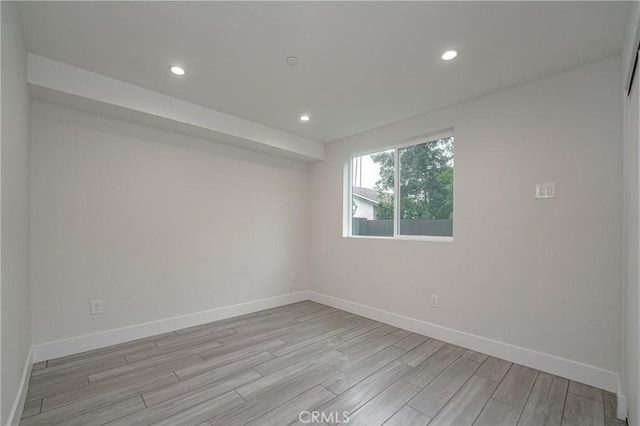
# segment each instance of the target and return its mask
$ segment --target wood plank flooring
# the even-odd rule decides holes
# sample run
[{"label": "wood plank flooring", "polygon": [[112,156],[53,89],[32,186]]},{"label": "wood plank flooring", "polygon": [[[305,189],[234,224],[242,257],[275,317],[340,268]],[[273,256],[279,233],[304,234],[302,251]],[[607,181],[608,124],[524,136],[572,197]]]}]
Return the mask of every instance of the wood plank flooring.
[{"label": "wood plank flooring", "polygon": [[35,364],[20,425],[244,425],[331,424],[403,426],[416,425],[586,425],[619,426],[626,424],[615,418],[616,395],[598,389],[469,350],[309,301],[298,303]]}]

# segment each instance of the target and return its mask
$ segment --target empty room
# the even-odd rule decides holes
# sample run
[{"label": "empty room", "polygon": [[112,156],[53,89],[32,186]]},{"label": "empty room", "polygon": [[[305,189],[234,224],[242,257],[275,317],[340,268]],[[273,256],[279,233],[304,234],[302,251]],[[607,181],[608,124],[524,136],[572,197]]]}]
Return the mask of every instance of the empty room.
[{"label": "empty room", "polygon": [[412,426],[417,425],[640,426],[640,1],[408,1],[228,1],[78,1],[1,1],[0,172],[0,425],[203,425],[313,425]]}]

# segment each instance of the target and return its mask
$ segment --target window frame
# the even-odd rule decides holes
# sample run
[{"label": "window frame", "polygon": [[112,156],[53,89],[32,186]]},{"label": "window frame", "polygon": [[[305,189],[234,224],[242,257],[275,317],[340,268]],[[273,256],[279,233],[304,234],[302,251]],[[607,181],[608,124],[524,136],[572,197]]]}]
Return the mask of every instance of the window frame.
[{"label": "window frame", "polygon": [[[400,167],[399,150],[409,147],[426,143],[432,142],[450,137],[454,138],[453,152],[455,160],[455,138],[453,128],[447,130],[409,139],[402,142],[379,149],[362,151],[361,153],[355,153],[350,155],[348,161],[345,163],[343,212],[344,216],[343,225],[343,237],[358,239],[419,241],[434,242],[453,242],[454,236],[403,235],[399,234],[400,217],[399,210],[400,198],[398,195],[400,192]],[[386,151],[394,151],[394,205],[393,236],[387,236],[353,235],[353,224],[351,207],[353,198],[353,161],[357,157],[378,153]],[[453,193],[455,194],[455,165],[454,168],[454,189]]]}]

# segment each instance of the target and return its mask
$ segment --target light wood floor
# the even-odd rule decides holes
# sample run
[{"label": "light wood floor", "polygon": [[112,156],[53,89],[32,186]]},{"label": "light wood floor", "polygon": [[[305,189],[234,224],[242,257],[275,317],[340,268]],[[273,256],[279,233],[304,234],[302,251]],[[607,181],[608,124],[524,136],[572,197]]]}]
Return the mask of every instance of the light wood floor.
[{"label": "light wood floor", "polygon": [[[84,353],[35,364],[20,425],[143,425],[150,424],[173,425],[270,425],[336,423],[344,420],[343,413],[349,412],[349,425],[566,425],[624,425],[615,419],[615,395],[598,389],[429,338],[313,302],[306,301]],[[313,411],[325,414],[311,423]]]}]

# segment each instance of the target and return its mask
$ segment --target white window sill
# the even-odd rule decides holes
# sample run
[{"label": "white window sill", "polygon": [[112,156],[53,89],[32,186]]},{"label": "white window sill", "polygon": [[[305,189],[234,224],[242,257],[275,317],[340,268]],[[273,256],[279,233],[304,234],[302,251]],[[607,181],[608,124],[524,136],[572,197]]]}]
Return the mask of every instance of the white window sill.
[{"label": "white window sill", "polygon": [[445,236],[420,236],[400,235],[393,237],[376,236],[356,235],[351,235],[344,238],[363,239],[384,240],[395,241],[399,240],[408,241],[436,242],[443,242],[448,243],[453,242],[453,237]]}]

